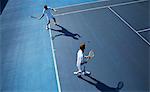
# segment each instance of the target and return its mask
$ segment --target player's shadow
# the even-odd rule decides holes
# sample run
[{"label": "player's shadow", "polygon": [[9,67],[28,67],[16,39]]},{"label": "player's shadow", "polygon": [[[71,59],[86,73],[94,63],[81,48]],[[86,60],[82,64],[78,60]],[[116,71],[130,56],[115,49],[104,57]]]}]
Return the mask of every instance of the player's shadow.
[{"label": "player's shadow", "polygon": [[88,80],[80,76],[79,78],[83,80],[96,87],[99,91],[104,92],[118,92],[122,89],[124,85],[122,81],[118,82],[116,89],[115,87],[111,87],[101,82],[89,75],[87,76],[95,82],[93,82]]},{"label": "player's shadow", "polygon": [[53,29],[51,28],[52,31],[60,32],[62,34],[58,34],[52,37],[53,41],[56,37],[62,36],[66,36],[71,37],[76,40],[80,40],[79,39],[81,36],[79,34],[70,32],[65,28],[59,25],[55,25],[61,28],[61,30],[57,29]]}]

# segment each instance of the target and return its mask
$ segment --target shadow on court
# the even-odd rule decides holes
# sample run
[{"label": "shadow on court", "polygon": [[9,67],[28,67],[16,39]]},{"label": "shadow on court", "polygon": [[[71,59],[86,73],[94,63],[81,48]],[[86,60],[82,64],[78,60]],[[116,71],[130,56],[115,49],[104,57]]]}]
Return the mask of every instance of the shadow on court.
[{"label": "shadow on court", "polygon": [[59,25],[55,25],[61,28],[61,30],[57,29],[53,29],[51,28],[52,31],[60,32],[60,34],[58,34],[52,37],[53,41],[56,37],[62,36],[66,36],[71,37],[76,40],[80,40],[79,39],[81,36],[79,34],[75,33],[73,33],[69,31],[65,28]]},{"label": "shadow on court", "polygon": [[[118,92],[122,89],[124,85],[123,82],[119,81],[121,82],[118,82],[116,89],[115,87],[111,87],[99,81],[93,77],[91,76],[86,76],[89,77],[92,81],[90,81],[80,76],[79,78],[94,86],[100,91],[103,92]],[[93,80],[95,82],[92,82]]]}]

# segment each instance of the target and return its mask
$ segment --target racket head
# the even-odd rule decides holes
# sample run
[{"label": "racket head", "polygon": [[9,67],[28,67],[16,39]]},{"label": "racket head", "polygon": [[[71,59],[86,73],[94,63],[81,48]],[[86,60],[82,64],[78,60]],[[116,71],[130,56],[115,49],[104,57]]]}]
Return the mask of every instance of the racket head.
[{"label": "racket head", "polygon": [[89,57],[91,58],[87,58],[87,60],[85,61],[91,62],[94,56],[94,51],[92,50],[90,50],[88,56]]},{"label": "racket head", "polygon": [[29,16],[32,18],[37,19],[37,17],[33,16]]},{"label": "racket head", "polygon": [[92,58],[93,58],[95,54],[93,50],[90,50],[88,56]]}]

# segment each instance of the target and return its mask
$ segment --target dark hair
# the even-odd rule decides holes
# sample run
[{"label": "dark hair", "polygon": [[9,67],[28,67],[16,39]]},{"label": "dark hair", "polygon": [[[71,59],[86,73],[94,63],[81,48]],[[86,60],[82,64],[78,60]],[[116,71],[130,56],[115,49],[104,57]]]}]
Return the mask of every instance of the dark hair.
[{"label": "dark hair", "polygon": [[47,5],[44,5],[44,8],[47,9]]},{"label": "dark hair", "polygon": [[81,43],[80,45],[80,49],[84,52],[85,47],[85,43]]}]

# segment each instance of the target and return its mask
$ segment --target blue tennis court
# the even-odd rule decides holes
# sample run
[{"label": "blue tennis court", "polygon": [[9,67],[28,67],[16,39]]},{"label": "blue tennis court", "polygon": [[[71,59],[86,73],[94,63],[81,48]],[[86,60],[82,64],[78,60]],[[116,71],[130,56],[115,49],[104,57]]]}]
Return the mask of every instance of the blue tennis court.
[{"label": "blue tennis court", "polygon": [[[149,68],[150,34],[149,7],[149,0],[7,0],[2,0],[3,8],[1,9],[0,22],[0,31],[1,35],[0,38],[1,42],[0,47],[1,45],[0,85],[2,92],[109,92],[149,92],[150,88],[149,87]],[[79,43],[86,42],[86,48],[85,53],[89,53],[90,49],[95,49],[95,55],[93,62],[87,63],[86,69],[91,72],[91,76],[83,76],[79,78],[72,73],[76,70],[76,54],[79,47]],[[46,4],[51,7],[56,8],[57,12],[53,12],[59,25],[51,25],[52,29],[48,31],[44,28],[47,22],[45,18],[38,20],[30,18],[31,15],[35,15],[40,16],[42,13],[44,4]],[[120,82],[124,83],[121,89],[117,89],[117,84]]]}]

